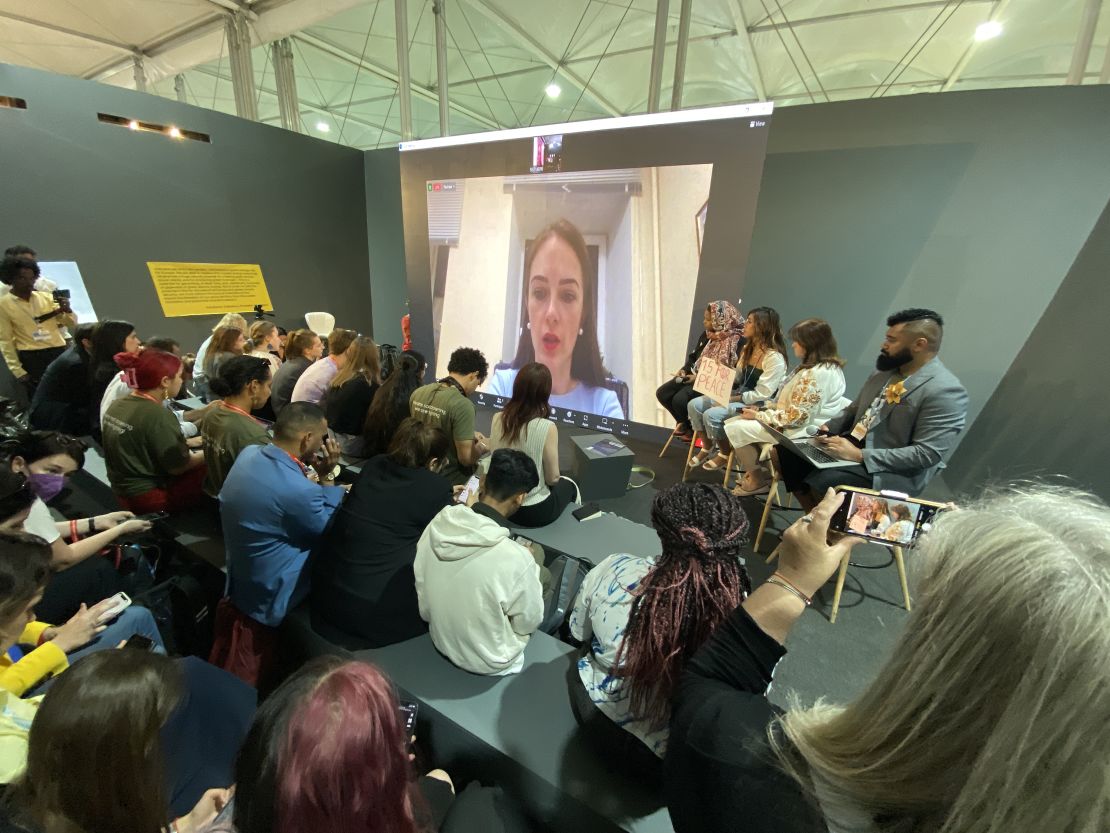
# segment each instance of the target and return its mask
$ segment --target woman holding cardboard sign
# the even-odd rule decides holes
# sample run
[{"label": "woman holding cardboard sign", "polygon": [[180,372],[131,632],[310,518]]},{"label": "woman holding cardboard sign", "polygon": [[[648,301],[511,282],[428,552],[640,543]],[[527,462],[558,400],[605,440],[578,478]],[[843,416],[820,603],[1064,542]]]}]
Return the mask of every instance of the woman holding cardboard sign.
[{"label": "woman holding cardboard sign", "polygon": [[679,435],[689,435],[691,428],[687,415],[689,402],[700,395],[693,390],[693,384],[702,358],[710,358],[731,368],[736,365],[743,341],[741,316],[735,306],[727,301],[720,300],[708,303],[704,315],[704,334],[687,364],[668,381],[657,390],[657,400],[674,416]]},{"label": "woman holding cardboard sign", "polygon": [[769,307],[756,307],[747,314],[741,333],[746,340],[740,352],[734,393],[728,406],[719,405],[709,397],[702,396],[691,400],[688,407],[688,416],[694,430],[706,432],[707,438],[706,448],[690,459],[691,468],[705,464],[706,470],[715,471],[726,465],[729,452],[728,441],[722,428],[725,419],[738,413],[744,408],[771,398],[778,389],[786,375],[787,363],[785,344],[777,311]]}]

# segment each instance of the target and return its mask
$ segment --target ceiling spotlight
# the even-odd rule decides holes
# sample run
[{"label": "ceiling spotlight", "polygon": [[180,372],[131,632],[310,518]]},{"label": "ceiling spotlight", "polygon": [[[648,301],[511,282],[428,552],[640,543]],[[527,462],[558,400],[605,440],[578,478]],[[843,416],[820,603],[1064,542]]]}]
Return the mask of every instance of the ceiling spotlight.
[{"label": "ceiling spotlight", "polygon": [[317,130],[322,133],[330,133],[330,126],[327,122],[323,121],[318,121],[315,126]]},{"label": "ceiling spotlight", "polygon": [[558,98],[561,93],[561,87],[557,83],[551,82],[545,88],[545,92],[548,97],[553,99]]},{"label": "ceiling spotlight", "polygon": [[131,120],[128,125],[131,130],[138,130],[140,126],[138,120]]},{"label": "ceiling spotlight", "polygon": [[171,126],[168,131],[168,135],[173,138],[182,138],[182,134],[179,128],[175,126]]},{"label": "ceiling spotlight", "polygon": [[990,20],[979,25],[975,30],[974,37],[976,41],[984,41],[995,38],[1001,34],[1003,30],[1002,24],[998,21]]}]

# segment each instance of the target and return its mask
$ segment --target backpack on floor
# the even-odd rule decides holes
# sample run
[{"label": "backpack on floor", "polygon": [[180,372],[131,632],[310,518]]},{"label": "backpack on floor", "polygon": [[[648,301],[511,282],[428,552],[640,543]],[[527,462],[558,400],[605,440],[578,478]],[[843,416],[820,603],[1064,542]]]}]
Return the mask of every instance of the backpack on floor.
[{"label": "backpack on floor", "polygon": [[208,565],[198,565],[155,586],[134,600],[136,603],[148,608],[154,616],[169,653],[175,655],[194,655],[207,659],[213,643],[216,606],[223,594],[226,580],[222,573]]},{"label": "backpack on floor", "polygon": [[557,637],[568,617],[578,592],[586,575],[593,565],[586,560],[567,554],[559,554],[548,562],[547,567],[552,577],[552,596],[545,608],[545,616],[538,630]]}]

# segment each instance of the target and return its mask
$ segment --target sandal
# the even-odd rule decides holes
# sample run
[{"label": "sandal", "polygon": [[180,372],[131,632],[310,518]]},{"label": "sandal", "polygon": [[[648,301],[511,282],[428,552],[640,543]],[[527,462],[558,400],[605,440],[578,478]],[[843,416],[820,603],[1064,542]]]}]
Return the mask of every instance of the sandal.
[{"label": "sandal", "polygon": [[770,481],[763,481],[753,482],[755,479],[750,472],[744,475],[741,481],[731,490],[731,494],[738,497],[756,496],[769,494],[770,489]]},{"label": "sandal", "polygon": [[704,464],[703,469],[706,471],[716,471],[724,468],[728,462],[728,455],[718,453],[715,458]]}]

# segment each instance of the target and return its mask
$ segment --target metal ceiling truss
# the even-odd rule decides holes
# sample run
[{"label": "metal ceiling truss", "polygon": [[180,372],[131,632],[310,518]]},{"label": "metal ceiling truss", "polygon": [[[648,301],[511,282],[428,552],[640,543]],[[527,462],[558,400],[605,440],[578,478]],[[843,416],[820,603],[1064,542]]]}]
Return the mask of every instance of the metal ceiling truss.
[{"label": "metal ceiling truss", "polygon": [[[541,109],[520,87],[502,86],[504,80],[544,71],[578,89],[570,119],[584,97],[609,116],[661,109],[662,77],[668,47],[675,49],[670,108],[682,108],[684,95],[709,84],[686,76],[686,58],[690,44],[735,37],[739,71],[712,83],[741,102],[750,90],[754,100],[832,100],[832,96],[855,97],[863,90],[880,97],[895,89],[946,91],[960,85],[1063,79],[1070,86],[1093,80],[1110,84],[1110,43],[1101,66],[1087,71],[1105,0],[1083,0],[1067,75],[1056,73],[964,77],[980,43],[970,39],[949,73],[935,78],[902,82],[901,77],[959,9],[991,4],[986,20],[1000,20],[1011,0],[920,0],[899,4],[895,1],[849,11],[791,19],[787,10],[799,8],[794,0],[758,0],[765,16],[749,23],[741,0],[723,0],[731,30],[720,22],[693,16],[694,0],[677,0],[674,19],[671,0],[655,0],[654,8],[634,8],[624,0],[589,0],[561,56],[507,9],[516,9],[518,0],[430,0],[434,19],[435,79],[413,80],[410,66],[409,0],[394,0],[396,67],[356,53],[306,29],[264,45],[275,69],[275,90],[258,84],[251,65],[252,48],[266,25],[252,26],[271,6],[286,8],[284,0],[206,0],[212,14],[167,32],[145,44],[133,44],[0,10],[0,18],[109,49],[119,54],[83,76],[100,81],[127,72],[139,91],[166,72],[174,73],[174,92],[183,101],[186,84],[177,47],[223,31],[230,77],[224,74],[223,51],[214,71],[207,63],[190,70],[232,83],[236,113],[256,120],[259,91],[278,98],[280,123],[288,129],[301,130],[301,110],[311,111],[406,139],[413,136],[413,98],[438,106],[439,135],[450,135],[452,112],[487,130],[528,124],[529,108]],[[802,28],[896,15],[923,14],[932,20],[877,86],[847,86],[827,89],[797,33]],[[297,97],[293,43],[357,69],[345,111]],[[594,2],[655,19],[651,42],[610,50],[621,24],[613,25],[608,44],[593,46],[594,54],[569,54]],[[614,58],[650,52],[650,69],[642,99],[618,103],[600,91],[594,77],[603,61]],[[763,73],[769,56],[765,40],[762,64],[752,35],[772,31],[803,90],[768,91]],[[351,108],[395,98],[400,106],[397,129],[351,114]],[[395,92],[353,99],[362,70],[395,86]],[[508,39],[500,44],[489,44],[469,23],[476,13]],[[452,90],[477,89],[489,114],[451,99]],[[450,44],[463,60],[468,77],[448,78]],[[520,62],[519,49],[534,63],[498,72],[489,59]],[[448,12],[452,21],[461,20],[470,34],[461,48],[448,25]],[[508,109],[501,120],[493,110],[503,100],[482,87],[495,82]],[[476,53],[490,72],[481,76],[470,69]],[[312,72],[301,51],[302,71]],[[667,37],[677,21],[677,36]],[[701,34],[690,34],[694,22]]]}]

